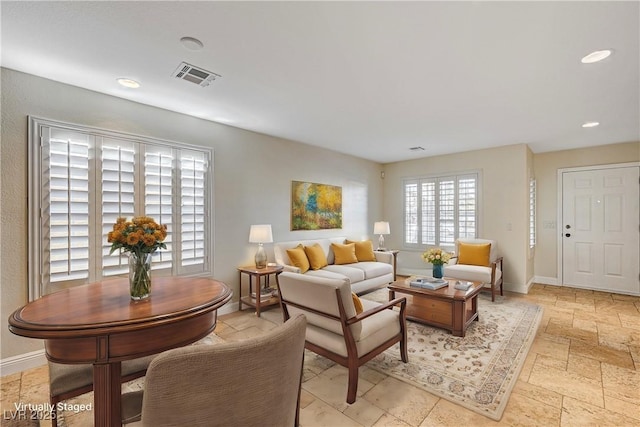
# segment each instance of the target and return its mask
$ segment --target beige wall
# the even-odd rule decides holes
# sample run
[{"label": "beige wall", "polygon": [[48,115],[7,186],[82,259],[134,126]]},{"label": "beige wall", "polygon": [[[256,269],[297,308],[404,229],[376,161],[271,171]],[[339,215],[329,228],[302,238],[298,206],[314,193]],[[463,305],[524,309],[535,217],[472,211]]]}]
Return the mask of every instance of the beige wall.
[{"label": "beige wall", "polygon": [[[537,223],[538,235],[534,268],[536,277],[544,282],[554,283],[558,280],[557,273],[557,241],[560,231],[561,224],[557,224],[558,202],[557,173],[558,169],[576,167],[634,162],[640,161],[640,142],[632,142],[619,144],[544,153],[534,155],[534,173],[537,180],[538,195],[537,212],[538,219]],[[553,224],[555,228],[548,228],[548,224]]]},{"label": "beige wall", "polygon": [[[0,188],[1,260],[0,276],[2,320],[1,327],[1,359],[43,348],[40,341],[15,336],[8,331],[7,318],[13,310],[27,302],[27,170],[27,131],[28,115],[172,140],[214,148],[215,210],[215,231],[214,276],[232,287],[237,301],[238,276],[236,266],[252,264],[256,248],[247,242],[250,224],[271,223],[275,241],[345,235],[354,239],[369,236],[374,221],[382,215],[382,189],[380,177],[381,165],[372,162],[303,144],[250,132],[59,83],[2,68],[2,108]],[[343,230],[290,232],[290,189],[292,179],[343,186]],[[268,253],[273,247],[266,245]]]},{"label": "beige wall", "polygon": [[531,273],[527,267],[528,217],[528,187],[527,170],[529,149],[525,144],[496,148],[385,164],[384,194],[384,218],[390,222],[391,234],[384,239],[387,247],[400,249],[398,265],[400,269],[412,270],[426,267],[419,256],[422,251],[411,250],[403,247],[403,195],[402,180],[407,177],[427,176],[455,172],[482,171],[482,180],[480,209],[479,237],[494,239],[498,241],[499,251],[504,257],[505,279],[505,289],[522,290],[528,279],[527,275]]}]

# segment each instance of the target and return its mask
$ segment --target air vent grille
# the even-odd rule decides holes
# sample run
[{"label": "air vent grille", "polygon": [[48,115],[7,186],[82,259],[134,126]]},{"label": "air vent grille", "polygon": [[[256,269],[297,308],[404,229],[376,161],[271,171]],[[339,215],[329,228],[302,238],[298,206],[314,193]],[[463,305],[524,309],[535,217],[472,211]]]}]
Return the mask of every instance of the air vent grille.
[{"label": "air vent grille", "polygon": [[184,62],[182,62],[176,69],[171,76],[174,77],[191,82],[198,85],[202,87],[206,87],[213,81],[217,78],[220,78],[221,76],[217,74],[192,65]]}]

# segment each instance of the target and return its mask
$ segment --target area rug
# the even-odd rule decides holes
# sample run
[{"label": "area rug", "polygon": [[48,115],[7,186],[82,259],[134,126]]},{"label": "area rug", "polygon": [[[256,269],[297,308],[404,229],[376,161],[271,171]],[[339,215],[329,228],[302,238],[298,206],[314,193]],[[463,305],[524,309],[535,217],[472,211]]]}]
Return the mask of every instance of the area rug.
[{"label": "area rug", "polygon": [[[496,297],[496,301],[492,303],[490,297],[480,294],[478,298],[479,320],[468,327],[465,337],[455,337],[445,330],[420,324],[412,321],[407,321],[409,362],[405,364],[400,360],[398,344],[367,363],[368,367],[413,385],[494,420],[500,420],[535,336],[542,316],[542,307],[506,297]],[[375,301],[388,301],[388,291],[384,289],[360,297]]]}]

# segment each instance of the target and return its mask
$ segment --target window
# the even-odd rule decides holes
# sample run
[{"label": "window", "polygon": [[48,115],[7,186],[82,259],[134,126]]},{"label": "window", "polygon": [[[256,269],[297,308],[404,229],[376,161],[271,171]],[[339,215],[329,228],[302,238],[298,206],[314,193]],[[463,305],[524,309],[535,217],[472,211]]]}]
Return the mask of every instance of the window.
[{"label": "window", "polygon": [[441,246],[453,246],[457,238],[476,237],[478,220],[478,188],[479,176],[477,172],[463,175],[405,179],[404,184],[404,242],[406,247],[418,247],[426,245]]},{"label": "window", "polygon": [[533,250],[536,244],[536,179],[531,179],[529,183],[529,249]]},{"label": "window", "polygon": [[110,276],[126,274],[128,270],[126,255],[111,254],[107,236],[117,218],[146,215],[167,226],[166,249],[154,253],[152,264],[153,274],[166,275],[210,274],[212,270],[212,219],[208,214],[212,209],[212,150],[204,148],[196,148],[182,144],[39,119],[30,117],[30,228],[30,299],[60,288],[96,281]]}]

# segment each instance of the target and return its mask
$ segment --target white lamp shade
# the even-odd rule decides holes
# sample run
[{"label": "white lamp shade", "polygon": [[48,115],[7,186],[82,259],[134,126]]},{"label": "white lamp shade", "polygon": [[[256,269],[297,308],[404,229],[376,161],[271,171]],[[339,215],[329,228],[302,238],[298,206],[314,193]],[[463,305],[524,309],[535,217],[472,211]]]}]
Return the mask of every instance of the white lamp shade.
[{"label": "white lamp shade", "polygon": [[379,221],[381,222],[375,222],[374,225],[374,234],[386,235],[390,234],[390,229],[389,222],[383,221]]},{"label": "white lamp shade", "polygon": [[249,243],[269,243],[273,242],[272,229],[270,224],[263,224],[259,225],[251,225],[249,239]]}]

